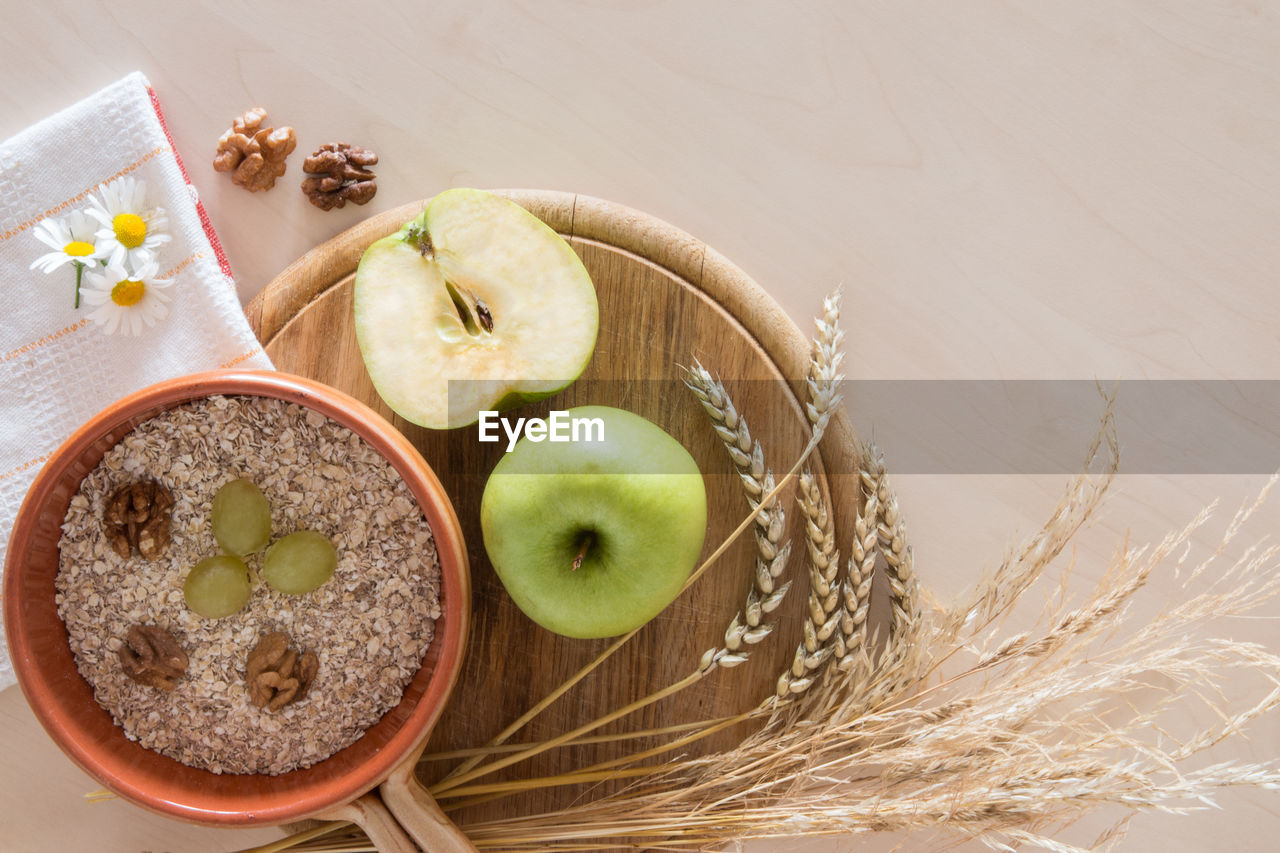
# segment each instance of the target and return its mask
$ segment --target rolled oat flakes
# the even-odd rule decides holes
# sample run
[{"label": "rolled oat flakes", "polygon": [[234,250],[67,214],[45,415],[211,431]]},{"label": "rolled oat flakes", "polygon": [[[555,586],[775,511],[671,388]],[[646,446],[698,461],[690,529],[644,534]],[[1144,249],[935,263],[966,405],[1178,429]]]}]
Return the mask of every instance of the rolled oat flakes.
[{"label": "rolled oat flakes", "polygon": [[[314,764],[354,742],[397,702],[421,663],[440,613],[439,565],[431,530],[408,488],[389,462],[350,430],[311,410],[269,397],[214,397],[182,405],[142,423],[104,456],[73,497],[63,525],[56,599],[78,668],[99,701],[129,738],[184,763],[214,772],[277,774]],[[263,552],[246,557],[254,589],[244,609],[223,619],[204,619],[185,607],[182,588],[187,572],[202,558],[219,552],[209,522],[211,498],[222,484],[239,476],[253,480],[271,501],[273,539],[308,527],[326,534],[336,547],[340,561],[332,579],[312,593],[293,597],[274,591],[257,577]],[[152,478],[173,492],[172,541],[159,559],[120,558],[101,528],[105,502],[122,484]],[[246,657],[261,636],[279,629],[319,656],[319,671],[305,699],[272,714],[253,706],[244,682]],[[154,624],[173,634],[190,658],[186,672],[170,693],[136,683],[121,670],[118,652],[131,625]]]}]

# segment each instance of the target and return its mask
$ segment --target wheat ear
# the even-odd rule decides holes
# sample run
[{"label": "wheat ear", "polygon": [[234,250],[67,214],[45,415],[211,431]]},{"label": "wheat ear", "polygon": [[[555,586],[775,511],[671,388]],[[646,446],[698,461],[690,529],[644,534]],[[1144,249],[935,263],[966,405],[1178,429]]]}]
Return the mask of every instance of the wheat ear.
[{"label": "wheat ear", "polygon": [[871,667],[868,633],[868,617],[879,533],[876,521],[879,510],[878,499],[875,494],[865,497],[863,509],[856,519],[854,534],[851,546],[852,553],[846,567],[846,576],[841,585],[841,609],[835,669],[846,674],[849,686],[855,688]]},{"label": "wheat ear", "polygon": [[[834,523],[817,481],[807,469],[801,476],[798,502],[805,517],[810,589],[807,618],[803,625],[803,637],[796,650],[791,666],[780,675],[776,685],[776,697],[781,700],[807,691],[822,666],[828,659],[843,655],[844,647],[838,631],[841,590],[837,580],[839,569],[839,553],[835,546]],[[805,410],[810,424],[817,430],[822,430],[842,399],[838,385],[844,378],[839,369],[843,356],[841,349],[844,334],[839,325],[841,293],[838,289],[824,299],[822,315],[815,319],[816,334],[813,340],[807,382],[809,397]]]},{"label": "wheat ear", "polygon": [[892,615],[890,641],[907,638],[913,630],[919,619],[918,581],[914,573],[912,553],[906,542],[905,522],[900,511],[897,496],[890,487],[882,452],[873,442],[866,446],[864,457],[866,461],[860,475],[866,500],[874,497],[877,503],[877,524],[878,542],[886,564],[885,576],[888,582]]},{"label": "wheat ear", "polygon": [[747,423],[737,410],[722,383],[695,359],[694,366],[684,369],[685,383],[700,402],[718,436],[726,448],[742,482],[747,499],[753,510],[761,509],[756,518],[757,553],[754,582],[743,609],[735,615],[725,632],[723,646],[706,650],[699,664],[699,672],[707,673],[715,668],[736,666],[748,659],[746,646],[760,643],[773,631],[774,623],[766,619],[782,604],[791,582],[778,583],[790,558],[790,541],[785,539],[785,514],[780,501],[773,500],[760,508],[761,499],[774,490],[774,474],[765,466],[761,444],[751,436]]},{"label": "wheat ear", "polygon": [[816,479],[807,470],[801,474],[798,502],[805,517],[810,590],[807,616],[803,626],[803,641],[798,645],[790,668],[781,674],[776,684],[776,695],[779,699],[802,693],[810,687],[820,668],[843,644],[839,642],[839,634],[841,590],[837,580],[839,568],[839,553],[835,546],[834,525]]},{"label": "wheat ear", "polygon": [[845,377],[838,371],[845,355],[841,350],[844,334],[839,324],[841,294],[838,288],[824,299],[822,316],[815,319],[816,335],[813,341],[807,385],[810,399],[806,406],[806,413],[811,424],[816,425],[830,415],[841,402],[839,384]]},{"label": "wheat ear", "polygon": [[865,699],[866,707],[874,707],[895,696],[905,687],[915,682],[923,669],[928,650],[919,640],[923,632],[918,579],[914,571],[913,554],[906,541],[906,526],[895,493],[889,483],[882,452],[873,442],[864,446],[860,476],[865,500],[876,502],[876,531],[879,549],[885,564],[883,575],[888,587],[890,622],[887,643],[875,668],[875,676]]}]

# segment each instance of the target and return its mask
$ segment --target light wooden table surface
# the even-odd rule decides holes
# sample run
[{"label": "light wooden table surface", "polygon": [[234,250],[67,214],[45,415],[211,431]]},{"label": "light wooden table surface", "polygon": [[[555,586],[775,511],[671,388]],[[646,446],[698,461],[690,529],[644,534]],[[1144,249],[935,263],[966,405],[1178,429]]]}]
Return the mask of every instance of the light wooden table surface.
[{"label": "light wooden table surface", "polygon": [[[853,343],[846,368],[852,378],[1280,378],[1280,7],[1256,0],[994,2],[532,2],[516,3],[24,2],[0,0],[0,137],[7,136],[135,68],[149,75],[247,299],[303,251],[373,213],[457,185],[554,188],[594,195],[645,210],[700,237],[744,268],[806,329],[824,291],[843,283]],[[88,806],[80,795],[98,786],[59,755],[13,688],[0,695],[0,848],[7,850],[230,850],[276,836],[274,831],[195,830],[116,802]],[[923,578],[945,595],[956,593],[1000,557],[1006,541],[1036,528],[1056,502],[1066,476],[920,476],[897,479]],[[298,193],[300,154],[275,192],[250,196],[210,169],[212,145],[234,115],[258,103],[296,129],[303,154],[333,139],[363,144],[380,153],[378,197],[367,207],[322,213]],[[1218,494],[1235,503],[1258,487],[1263,477],[1121,476],[1100,522],[1083,536],[1075,556],[1083,579],[1094,576],[1126,530],[1138,541],[1158,537]],[[1228,793],[1219,812],[1136,818],[1124,850],[1274,849],[1280,794]],[[1273,714],[1224,757],[1269,758],[1280,752],[1280,727]],[[886,849],[900,838],[813,842],[811,850]],[[1280,645],[1273,618],[1240,625],[1238,635]],[[937,839],[918,837],[904,849],[931,850]],[[1172,578],[1159,576],[1156,595],[1173,596]],[[894,435],[877,433],[892,467]],[[1273,504],[1262,528],[1280,521]]]}]

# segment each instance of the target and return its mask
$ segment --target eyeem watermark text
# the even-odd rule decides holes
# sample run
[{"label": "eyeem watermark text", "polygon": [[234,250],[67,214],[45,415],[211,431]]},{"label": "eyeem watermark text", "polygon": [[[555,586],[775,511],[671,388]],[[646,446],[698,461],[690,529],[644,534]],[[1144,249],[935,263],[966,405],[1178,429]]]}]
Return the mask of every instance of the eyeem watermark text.
[{"label": "eyeem watermark text", "polygon": [[509,419],[501,418],[496,410],[481,411],[478,423],[479,442],[497,442],[501,440],[501,433],[505,433],[507,440],[506,452],[511,452],[522,434],[532,442],[601,442],[605,440],[603,418],[572,417],[565,410],[552,410],[546,419],[534,417]]}]

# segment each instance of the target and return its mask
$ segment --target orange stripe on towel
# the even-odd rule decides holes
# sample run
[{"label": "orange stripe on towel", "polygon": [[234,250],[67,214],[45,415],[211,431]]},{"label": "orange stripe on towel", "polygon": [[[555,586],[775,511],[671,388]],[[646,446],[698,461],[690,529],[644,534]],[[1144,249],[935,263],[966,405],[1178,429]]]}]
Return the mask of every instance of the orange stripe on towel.
[{"label": "orange stripe on towel", "polygon": [[0,474],[0,480],[7,479],[44,462],[52,456],[54,452],[50,452],[34,458],[6,472]]},{"label": "orange stripe on towel", "polygon": [[57,339],[74,332],[84,327],[90,322],[85,318],[75,323],[15,349],[6,354],[2,360],[6,363],[20,356],[38,349]]},{"label": "orange stripe on towel", "polygon": [[44,219],[64,211],[82,201],[97,189],[99,185],[123,176],[137,169],[143,164],[158,155],[169,150],[169,146],[160,146],[145,154],[134,162],[85,190],[53,207],[37,217],[0,234],[0,241],[6,240],[34,226]]},{"label": "orange stripe on towel", "polygon": [[220,365],[221,369],[229,368],[237,365],[257,355],[262,350],[258,349],[254,349],[242,354],[231,360]]},{"label": "orange stripe on towel", "polygon": [[179,263],[159,276],[162,279],[170,279],[197,260],[203,257],[203,252],[196,252],[189,256]]}]

